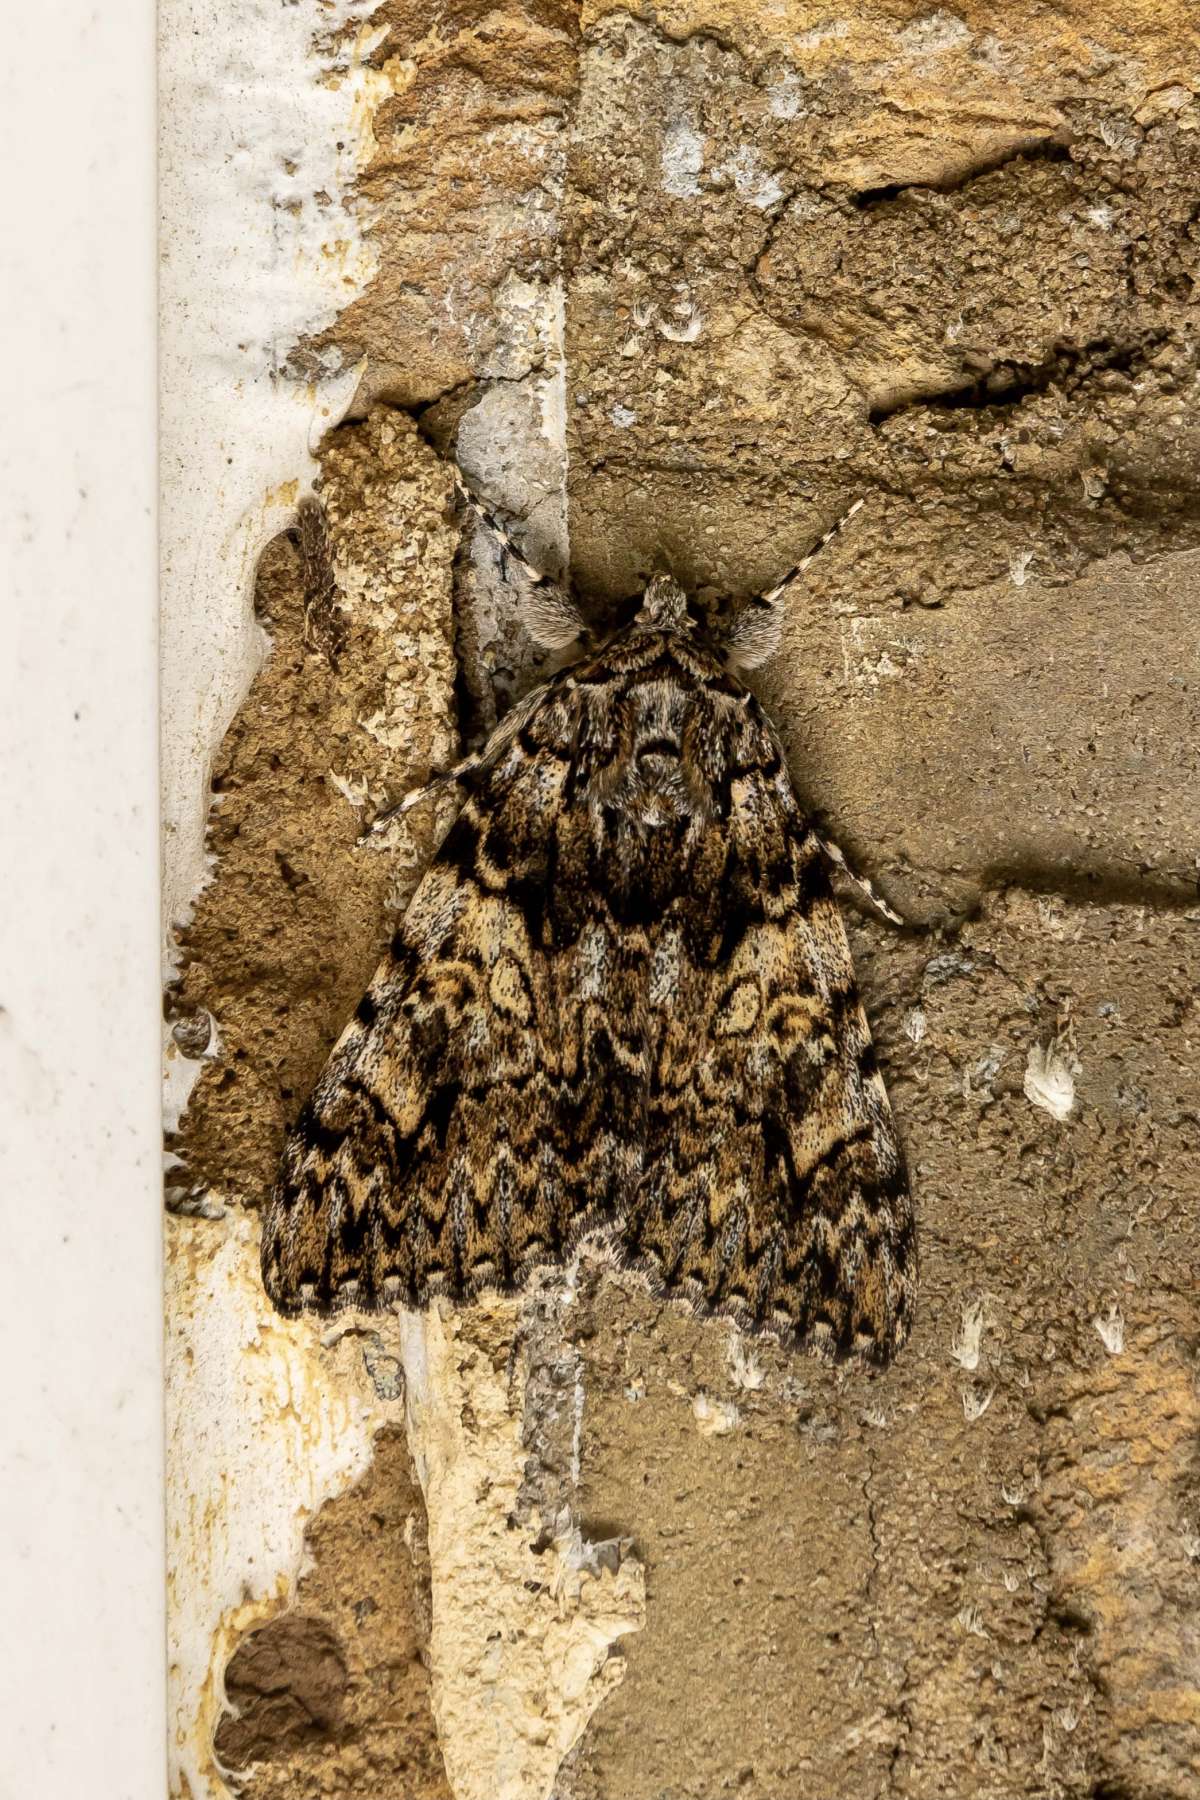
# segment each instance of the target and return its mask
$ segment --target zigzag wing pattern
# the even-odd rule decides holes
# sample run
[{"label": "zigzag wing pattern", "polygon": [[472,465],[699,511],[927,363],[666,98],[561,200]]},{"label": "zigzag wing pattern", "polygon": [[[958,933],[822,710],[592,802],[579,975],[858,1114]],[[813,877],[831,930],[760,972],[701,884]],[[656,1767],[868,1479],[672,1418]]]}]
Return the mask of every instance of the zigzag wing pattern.
[{"label": "zigzag wing pattern", "polygon": [[564,1262],[583,1239],[599,1238],[662,1292],[823,1351],[885,1360],[907,1336],[915,1274],[914,1233],[903,1164],[822,856],[794,796],[777,740],[753,698],[708,653],[675,633],[634,629],[547,686],[515,730],[501,728],[470,775],[466,803],[417,892],[387,957],[293,1129],[264,1229],[263,1278],[280,1310],[409,1304],[522,1286],[538,1267]]}]

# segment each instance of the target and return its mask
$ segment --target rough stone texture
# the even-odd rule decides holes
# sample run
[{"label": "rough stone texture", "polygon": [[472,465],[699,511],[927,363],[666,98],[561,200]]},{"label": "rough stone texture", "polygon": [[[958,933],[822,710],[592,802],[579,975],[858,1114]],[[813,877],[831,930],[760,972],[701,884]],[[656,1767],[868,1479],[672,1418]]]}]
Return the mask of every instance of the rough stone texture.
[{"label": "rough stone texture", "polygon": [[[1195,1280],[1200,1248],[1195,1192],[1200,1140],[1191,986],[1200,970],[1200,915],[1072,904],[1009,890],[940,952],[915,939],[898,947],[864,924],[856,945],[920,1199],[923,1255],[922,1312],[912,1343],[892,1372],[874,1382],[757,1348],[751,1372],[720,1335],[609,1284],[576,1311],[585,1364],[584,1517],[622,1521],[647,1564],[647,1629],[628,1644],[628,1677],[598,1721],[563,1793],[575,1796],[840,1795],[1181,1795],[1194,1791],[1197,1752],[1197,1428]],[[1060,1123],[1025,1095],[1029,1052],[1048,1045],[1073,1073],[1075,1107]],[[698,1394],[737,1413],[724,1435],[704,1435]]]},{"label": "rough stone texture", "polygon": [[245,1637],[226,1669],[225,1688],[231,1707],[216,1732],[215,1749],[236,1786],[245,1783],[260,1800],[295,1800],[376,1791],[450,1800],[434,1728],[423,1649],[428,1637],[428,1557],[424,1542],[424,1507],[402,1432],[380,1432],[373,1467],[360,1484],[326,1507],[308,1535],[309,1571],[300,1582],[293,1609]]},{"label": "rough stone texture", "polygon": [[434,1709],[448,1778],[455,1795],[493,1795],[500,1800],[550,1793],[560,1766],[624,1675],[623,1639],[644,1624],[644,1571],[627,1533],[582,1530],[577,1514],[583,1387],[578,1357],[563,1339],[562,1318],[569,1302],[560,1281],[521,1299],[495,1295],[475,1308],[403,1315],[399,1341],[407,1382],[407,1425],[425,1496],[432,1598],[429,1650]]},{"label": "rough stone texture", "polygon": [[[573,573],[601,612],[664,561],[717,608],[775,579],[855,495],[868,503],[793,600],[784,650],[759,681],[808,800],[915,923],[901,934],[855,916],[855,954],[913,1173],[924,1257],[918,1328],[895,1369],[873,1380],[734,1342],[585,1265],[574,1290],[462,1323],[488,1409],[504,1366],[516,1434],[471,1423],[471,1356],[461,1357],[463,1458],[490,1435],[502,1484],[520,1442],[522,1529],[566,1506],[581,1545],[623,1544],[646,1572],[645,1625],[620,1638],[622,1669],[552,1785],[558,1800],[859,1800],[862,1795],[1185,1800],[1200,1779],[1200,1393],[1197,1388],[1200,905],[1197,901],[1197,306],[1200,24],[1186,5],[926,8],[901,0],[840,15],[805,5],[666,4],[649,11],[389,4],[377,59],[395,94],[373,121],[381,154],[367,180],[381,277],[312,353],[366,358],[359,423],[333,436],[326,474],[354,633],[374,595],[395,596],[394,556],[431,629],[397,664],[366,634],[331,669],[301,656],[294,551],[276,545],[259,584],[276,648],[230,737],[213,835],[219,863],[190,930],[178,1005],[186,1044],[210,1011],[220,1034],[182,1129],[180,1192],[257,1198],[289,1118],[355,1000],[431,836],[421,814],[397,861],[351,848],[365,810],[446,753],[450,739],[448,486],[384,402],[413,406],[439,448],[458,442],[482,488],[529,519],[528,545],[557,546],[565,476]],[[298,1604],[336,1689],[314,1738],[278,1732],[247,1793],[392,1795],[399,1764],[337,1764],[338,1731],[392,1731],[394,1660],[351,1662],[347,1620],[380,1551],[369,1513],[349,1496],[318,1522],[339,1545]],[[513,623],[514,598],[477,544],[455,598],[463,724],[481,730],[537,667]],[[467,1737],[443,1748],[457,1796],[546,1796],[543,1761],[500,1763]],[[431,1711],[453,1733],[466,1661],[444,1643],[429,1659]],[[367,691],[394,709],[386,759],[354,762]],[[430,1479],[421,1419],[409,1408],[414,1460],[427,1506],[450,1505]],[[427,1755],[428,1715],[412,1713],[413,1763]],[[366,803],[355,809],[324,778],[331,764]],[[477,1669],[503,1728],[507,1691]],[[400,1454],[390,1441],[368,1480],[381,1482]],[[427,1759],[414,1793],[446,1780]]]},{"label": "rough stone texture", "polygon": [[421,405],[484,379],[520,381],[544,359],[544,346],[526,332],[525,284],[542,281],[555,259],[562,158],[560,131],[577,84],[578,8],[553,0],[497,7],[480,0],[431,5],[430,0],[383,0],[369,12],[371,30],[381,35],[365,63],[383,74],[391,90],[371,117],[376,150],[359,182],[361,201],[374,220],[374,236],[383,254],[376,282],[346,308],[335,328],[303,349],[307,357],[367,357],[363,393],[405,405]]},{"label": "rough stone texture", "polygon": [[372,816],[446,761],[455,739],[448,569],[457,537],[447,510],[450,481],[404,415],[380,412],[339,432],[325,459],[321,499],[327,513],[339,596],[337,667],[316,644],[300,557],[287,538],[276,539],[260,564],[256,606],[270,652],[225,742],[214,771],[210,847],[218,875],[199,897],[192,922],[178,933],[184,970],[168,997],[180,1053],[202,1062],[173,1150],[179,1162],[170,1179],[176,1204],[183,1210],[235,1195],[257,1203],[272,1181],[285,1132],[315,1080],[328,1049],[369,979],[396,912],[407,903],[435,835],[434,805],[407,814],[377,845],[356,842]]}]

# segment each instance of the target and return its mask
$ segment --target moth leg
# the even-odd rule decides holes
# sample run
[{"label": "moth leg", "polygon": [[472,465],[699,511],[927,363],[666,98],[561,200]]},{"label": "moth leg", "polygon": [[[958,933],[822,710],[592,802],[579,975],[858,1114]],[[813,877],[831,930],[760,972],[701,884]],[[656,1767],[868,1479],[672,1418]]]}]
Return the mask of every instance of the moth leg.
[{"label": "moth leg", "polygon": [[563,650],[587,634],[587,625],[573,597],[563,585],[533,566],[517,547],[505,526],[471,491],[457,467],[452,465],[456,487],[466,506],[480,521],[499,547],[502,565],[516,564],[530,585],[521,609],[522,621],[534,641],[547,650]]},{"label": "moth leg", "polygon": [[749,601],[735,621],[725,645],[726,661],[731,668],[754,669],[766,662],[777,650],[784,622],[784,596],[789,587],[804,574],[819,554],[863,506],[865,497],[860,497],[850,507],[822,536],[810,552],[770,589]]},{"label": "moth leg", "polygon": [[824,837],[814,829],[810,828],[812,837],[826,858],[833,863],[885,918],[897,926],[904,926],[907,922],[902,916],[895,912],[879,894],[870,881],[851,867],[840,847],[834,842]]}]

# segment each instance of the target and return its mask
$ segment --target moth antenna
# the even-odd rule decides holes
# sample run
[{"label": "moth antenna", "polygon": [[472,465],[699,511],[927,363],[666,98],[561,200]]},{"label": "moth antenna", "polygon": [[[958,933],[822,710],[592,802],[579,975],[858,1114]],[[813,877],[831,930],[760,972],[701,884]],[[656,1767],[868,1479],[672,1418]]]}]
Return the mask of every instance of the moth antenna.
[{"label": "moth antenna", "polygon": [[842,530],[865,503],[865,496],[860,496],[822,536],[810,551],[773,587],[749,601],[737,617],[724,646],[727,664],[733,668],[754,669],[766,662],[776,652],[781,637],[784,619],[783,598],[788,588],[805,573],[819,554]]},{"label": "moth antenna", "polygon": [[889,922],[901,928],[909,922],[890,907],[867,878],[854,869],[837,843],[824,837],[814,829],[811,834],[821,851]]},{"label": "moth antenna", "polygon": [[462,783],[469,775],[495,761],[519,734],[524,725],[538,710],[550,689],[555,687],[569,693],[575,685],[573,677],[567,671],[535,688],[504,715],[481,750],[470,754],[448,769],[433,773],[424,784],[408,791],[400,800],[376,816],[358,838],[360,846],[381,834],[391,822],[442,788]]},{"label": "moth antenna", "polygon": [[545,649],[563,650],[588,633],[587,624],[577,604],[564,585],[531,564],[517,546],[507,528],[473,493],[456,464],[451,463],[452,474],[460,497],[498,545],[502,564],[515,563],[530,585],[521,607],[522,622],[535,642]]},{"label": "moth antenna", "polygon": [[450,769],[434,773],[427,782],[407,792],[400,800],[377,815],[360,835],[357,841],[360,845],[383,833],[392,822],[441,788],[459,783],[482,763],[482,756],[476,753],[464,758]]}]

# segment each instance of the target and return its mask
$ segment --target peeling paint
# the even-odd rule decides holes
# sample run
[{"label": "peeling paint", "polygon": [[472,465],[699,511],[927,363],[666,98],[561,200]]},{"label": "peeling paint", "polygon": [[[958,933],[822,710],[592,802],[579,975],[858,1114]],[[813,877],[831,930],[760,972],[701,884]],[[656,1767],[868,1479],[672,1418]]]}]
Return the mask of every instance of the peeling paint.
[{"label": "peeling paint", "polygon": [[1035,1044],[1029,1049],[1023,1086],[1026,1097],[1061,1124],[1071,1116],[1075,1103],[1075,1075],[1080,1071],[1074,1059],[1068,1060],[1056,1044],[1045,1045]]},{"label": "peeling paint", "polygon": [[[160,11],[161,175],[161,650],[165,967],[174,969],[173,933],[212,874],[205,846],[210,761],[267,647],[250,605],[259,551],[292,517],[321,435],[341,417],[360,375],[335,355],[306,377],[288,372],[287,359],[299,339],[322,328],[369,280],[375,266],[347,192],[372,149],[371,114],[387,83],[367,66],[374,1],[345,0],[322,15],[329,32],[356,25],[340,49],[313,54],[311,10],[259,0],[217,19],[193,0],[166,0]],[[259,1284],[255,1224],[238,1212],[201,1206],[202,1216],[169,1221],[168,1322],[169,1707],[171,1793],[198,1800],[227,1793],[211,1747],[228,1651],[247,1625],[270,1614],[292,1592],[306,1522],[323,1500],[362,1473],[376,1425],[390,1415],[363,1383],[361,1360],[349,1354],[334,1383],[307,1330],[272,1317]],[[178,1120],[200,1066],[167,1034],[164,1110],[170,1127]]]},{"label": "peeling paint", "polygon": [[292,1593],[301,1561],[305,1526],[324,1501],[356,1480],[368,1466],[374,1432],[399,1418],[399,1406],[380,1401],[352,1338],[322,1356],[315,1324],[285,1322],[273,1315],[259,1278],[257,1224],[246,1214],[230,1211],[218,1223],[184,1217],[168,1221],[167,1378],[169,1614],[168,1622],[170,1792],[198,1800],[226,1793],[211,1742],[224,1703],[223,1672],[232,1649],[245,1630],[273,1615]]},{"label": "peeling paint", "polygon": [[592,1714],[623,1678],[624,1662],[611,1648],[623,1634],[640,1629],[646,1612],[642,1566],[625,1550],[601,1557],[569,1517],[519,1519],[517,1501],[525,1470],[521,1393],[511,1391],[507,1368],[521,1302],[496,1299],[462,1312],[440,1306],[401,1316],[400,1343],[406,1378],[409,1443],[426,1500],[433,1596],[430,1654],[434,1708],[448,1776],[458,1800],[548,1800],[563,1759],[579,1740]]}]

